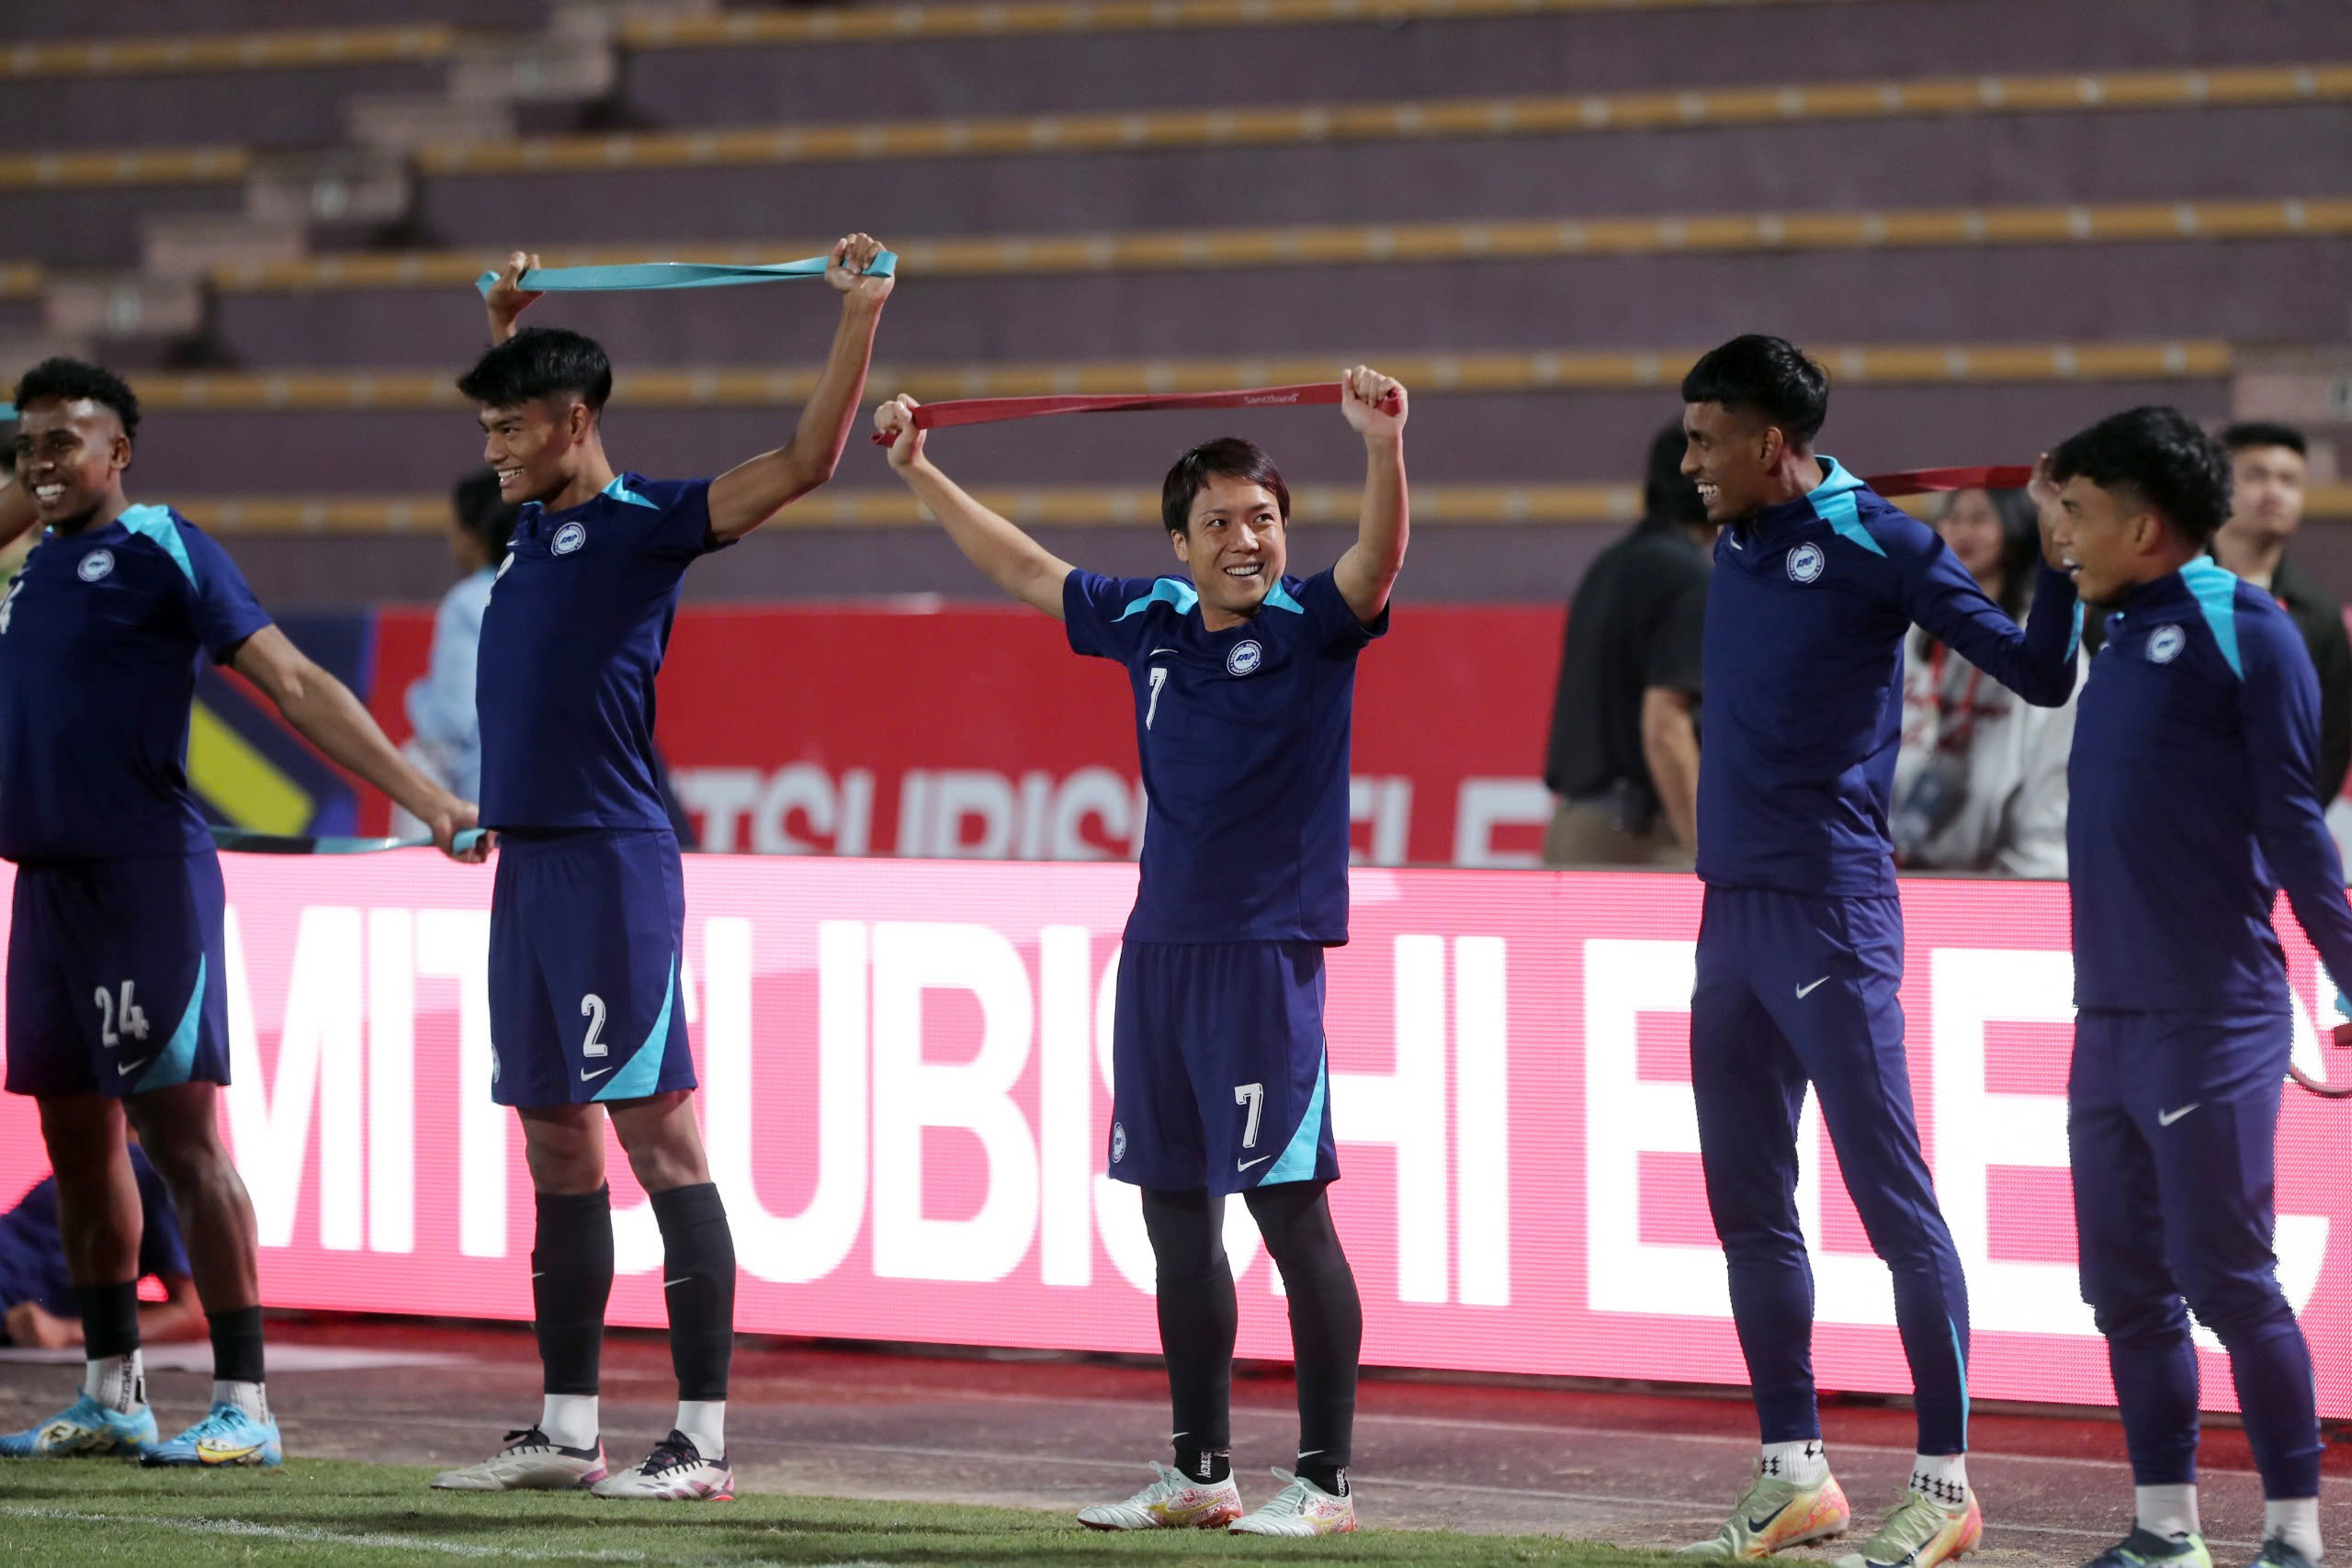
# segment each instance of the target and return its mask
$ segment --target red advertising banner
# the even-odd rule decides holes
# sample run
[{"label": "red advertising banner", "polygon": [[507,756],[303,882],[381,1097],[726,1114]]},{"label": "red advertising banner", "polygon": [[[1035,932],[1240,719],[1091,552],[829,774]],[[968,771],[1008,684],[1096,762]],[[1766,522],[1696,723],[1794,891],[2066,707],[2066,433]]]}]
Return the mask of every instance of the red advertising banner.
[{"label": "red advertising banner", "polygon": [[[1131,859],[1143,829],[1143,806],[1127,685],[1115,665],[1070,653],[1061,625],[1023,606],[692,608],[680,615],[660,684],[659,735],[678,795],[708,851],[1030,860]],[[1565,613],[1559,606],[1398,606],[1392,632],[1360,661],[1351,783],[1357,857],[1369,864],[1532,865],[1552,804],[1540,781]],[[408,734],[401,694],[424,669],[431,613],[396,610],[379,618],[372,708],[396,741]]]},{"label": "red advertising banner", "polygon": [[[1110,1005],[1131,866],[690,856],[684,988],[711,1162],[736,1229],[744,1331],[1141,1352],[1156,1346],[1149,1258],[1134,1190],[1102,1176],[1110,1118]],[[1354,942],[1330,960],[1331,1097],[1344,1176],[1333,1200],[1365,1296],[1365,1358],[1379,1365],[1744,1382],[1698,1168],[1686,1043],[1699,886],[1674,875],[1363,869],[1354,875]],[[222,1117],[259,1213],[265,1298],[281,1306],[526,1317],[532,1207],[513,1115],[491,1104],[485,962],[490,874],[413,852],[356,863],[229,856],[228,1001],[235,1066]],[[1981,1396],[2100,1404],[2111,1398],[2103,1349],[2075,1289],[2063,1098],[2070,1017],[2065,889],[2052,885],[1906,882],[1910,964],[1905,989],[1918,1115],[1973,1292],[1973,1389]],[[2350,1104],[2287,1095],[2278,1190],[2281,1276],[2312,1337],[2324,1414],[2352,1416],[2352,1209],[2340,1156]],[[1893,1392],[1907,1387],[1888,1290],[1810,1112],[1799,1197],[1818,1279],[1817,1365],[1825,1386]],[[662,1324],[657,1228],[615,1151],[618,1322]],[[1288,1345],[1280,1283],[1238,1203],[1227,1229],[1241,1293],[1241,1353],[1280,1359]],[[2334,987],[2290,928],[2300,1060],[2315,1068]],[[0,1193],[20,1190],[41,1168],[32,1105],[0,1101]],[[2225,1403],[2231,1382],[2209,1341],[2206,1397]]]}]

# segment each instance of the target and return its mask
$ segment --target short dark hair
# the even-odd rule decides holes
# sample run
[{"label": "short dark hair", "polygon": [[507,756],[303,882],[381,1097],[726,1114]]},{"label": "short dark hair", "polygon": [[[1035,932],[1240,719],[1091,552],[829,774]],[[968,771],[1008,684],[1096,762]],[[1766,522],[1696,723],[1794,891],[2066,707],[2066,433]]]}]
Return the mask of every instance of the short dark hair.
[{"label": "short dark hair", "polygon": [[1654,439],[1648,457],[1643,493],[1643,521],[1649,523],[1665,523],[1686,526],[1701,526],[1707,522],[1704,502],[1700,497],[1694,481],[1680,470],[1689,441],[1678,423],[1663,428]]},{"label": "short dark hair", "polygon": [[452,491],[452,510],[458,525],[482,544],[493,567],[503,561],[517,517],[518,509],[503,501],[495,468],[485,467],[471,471],[457,481]]},{"label": "short dark hair", "polygon": [[1685,404],[1717,403],[1731,411],[1759,413],[1782,431],[1792,446],[1806,448],[1825,423],[1828,401],[1829,379],[1824,368],[1783,338],[1746,333],[1703,355],[1682,380],[1681,394]]},{"label": "short dark hair", "polygon": [[79,360],[59,356],[48,358],[24,373],[13,389],[13,401],[18,414],[32,402],[53,400],[69,402],[86,399],[115,412],[127,439],[134,441],[140,418],[139,400],[126,382],[106,368]]},{"label": "short dark hair", "polygon": [[2308,444],[2303,433],[2292,426],[2271,421],[2246,421],[2230,424],[2220,434],[2221,445],[2233,456],[2246,448],[2277,446],[2291,450],[2300,456],[2308,457]]},{"label": "short dark hair", "polygon": [[524,328],[505,343],[492,347],[456,385],[467,399],[488,408],[511,408],[530,401],[563,395],[576,398],[593,411],[601,411],[611,392],[611,365],[602,346],[584,335],[561,328]]},{"label": "short dark hair", "polygon": [[2079,476],[2104,489],[2130,489],[2192,543],[2202,547],[2231,514],[2233,479],[2231,460],[2222,445],[2181,411],[2169,406],[2145,405],[2113,414],[2061,443],[2050,455],[2050,476],[2060,484]]},{"label": "short dark hair", "polygon": [[1162,489],[1163,525],[1171,535],[1188,532],[1190,508],[1209,478],[1219,477],[1258,484],[1274,495],[1283,521],[1288,522],[1291,506],[1289,491],[1279,471],[1268,454],[1255,444],[1238,437],[1224,437],[1196,446],[1181,457],[1167,473]]}]

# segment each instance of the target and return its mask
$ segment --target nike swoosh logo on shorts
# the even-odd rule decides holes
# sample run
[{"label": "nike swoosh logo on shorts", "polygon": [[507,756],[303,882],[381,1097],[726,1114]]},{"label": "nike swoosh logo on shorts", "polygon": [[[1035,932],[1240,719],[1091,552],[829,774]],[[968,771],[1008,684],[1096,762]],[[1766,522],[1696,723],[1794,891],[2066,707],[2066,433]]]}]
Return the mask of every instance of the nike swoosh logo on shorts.
[{"label": "nike swoosh logo on shorts", "polygon": [[1238,1171],[1245,1172],[1255,1165],[1271,1160],[1274,1156],[1267,1156],[1254,1158],[1250,1160],[1238,1162],[1237,1167]]},{"label": "nike swoosh logo on shorts", "polygon": [[582,1069],[580,1074],[581,1081],[584,1082],[591,1081],[613,1070],[611,1066],[593,1071]]},{"label": "nike swoosh logo on shorts", "polygon": [[153,1059],[150,1057],[141,1059],[137,1062],[119,1066],[119,1074],[126,1077],[138,1071]]},{"label": "nike swoosh logo on shorts", "polygon": [[1830,977],[1826,976],[1811,983],[1795,987],[1795,996],[1802,1000],[1813,991],[1827,982]]},{"label": "nike swoosh logo on shorts", "polygon": [[2160,1127],[2167,1127],[2202,1106],[2199,1100],[2168,1112],[2160,1111],[2157,1118]]}]

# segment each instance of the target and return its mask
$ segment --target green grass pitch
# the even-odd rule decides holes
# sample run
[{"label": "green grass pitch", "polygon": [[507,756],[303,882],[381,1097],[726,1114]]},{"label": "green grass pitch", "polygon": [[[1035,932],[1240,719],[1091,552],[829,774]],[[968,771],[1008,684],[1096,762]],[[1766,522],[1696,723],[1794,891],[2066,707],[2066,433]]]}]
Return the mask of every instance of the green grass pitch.
[{"label": "green grass pitch", "polygon": [[460,1563],[707,1564],[714,1568],[982,1564],[1092,1565],[1129,1562],[1283,1562],[1306,1563],[1561,1564],[1582,1568],[1656,1568],[1663,1557],[1544,1537],[1370,1530],[1349,1536],[1297,1540],[1252,1540],[1190,1532],[1112,1537],[1083,1529],[1064,1514],[949,1505],[748,1495],[728,1505],[617,1504],[553,1494],[454,1495],[429,1492],[424,1469],[324,1461],[294,1461],[277,1472],[155,1472],[100,1461],[16,1461],[0,1467],[0,1562],[48,1568],[133,1562],[191,1568],[305,1568],[326,1562],[384,1568],[454,1568]]}]

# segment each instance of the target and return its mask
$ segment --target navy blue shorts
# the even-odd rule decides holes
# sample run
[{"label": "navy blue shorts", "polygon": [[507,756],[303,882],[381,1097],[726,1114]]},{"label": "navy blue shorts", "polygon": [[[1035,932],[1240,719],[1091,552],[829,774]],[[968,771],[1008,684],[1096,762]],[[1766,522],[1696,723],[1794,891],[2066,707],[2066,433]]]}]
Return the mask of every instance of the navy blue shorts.
[{"label": "navy blue shorts", "polygon": [[191,1081],[229,1082],[228,1031],[225,1001],[224,888],[217,857],[209,851],[184,857],[20,865],[15,879],[7,968],[6,1090],[17,1094],[45,1096],[96,1092],[112,1099]]},{"label": "navy blue shorts", "polygon": [[1107,1170],[1113,1179],[1160,1190],[1204,1189],[1223,1194],[1283,1182],[1334,1179],[1340,1176],[1332,1131],[1324,1022],[1324,949],[1305,942],[1188,945],[1127,942],[1118,958],[1114,1032],[1114,1115]]},{"label": "navy blue shorts", "polygon": [[525,1107],[636,1100],[696,1085],[677,982],[684,923],[682,863],[675,838],[666,831],[590,831],[537,837],[501,834],[493,886],[488,977],[492,1046],[492,1098],[497,1103]]}]

